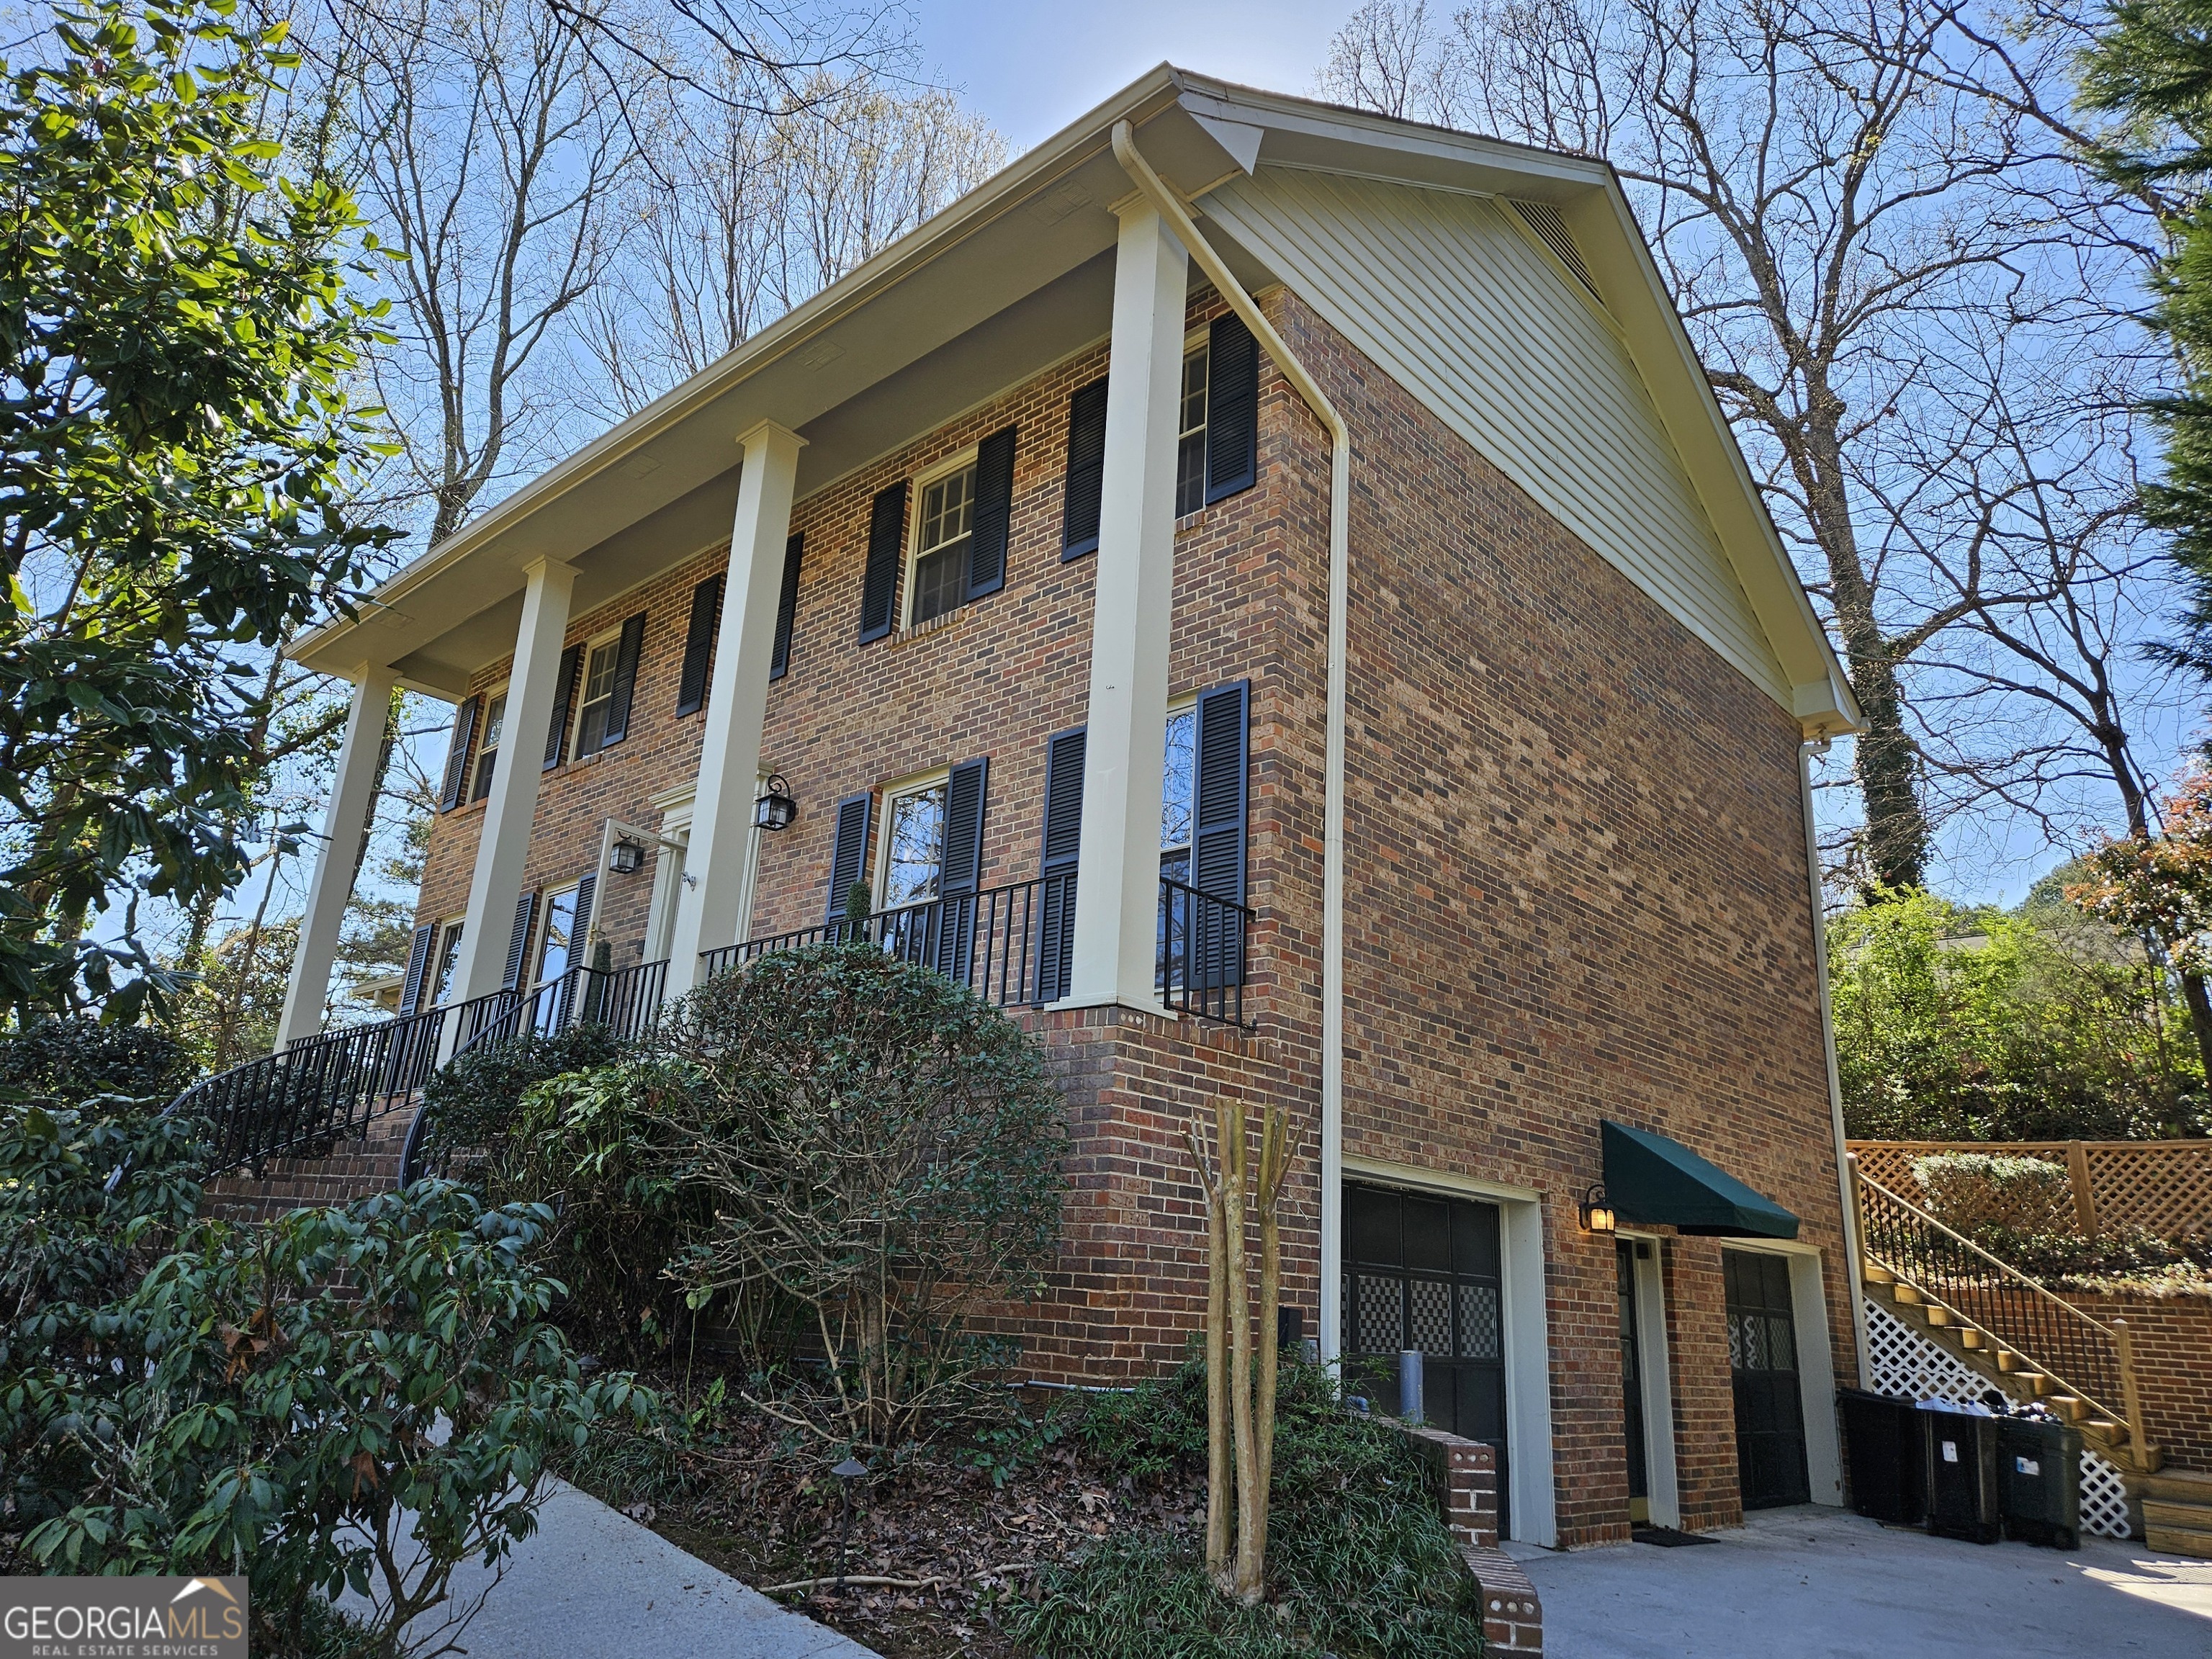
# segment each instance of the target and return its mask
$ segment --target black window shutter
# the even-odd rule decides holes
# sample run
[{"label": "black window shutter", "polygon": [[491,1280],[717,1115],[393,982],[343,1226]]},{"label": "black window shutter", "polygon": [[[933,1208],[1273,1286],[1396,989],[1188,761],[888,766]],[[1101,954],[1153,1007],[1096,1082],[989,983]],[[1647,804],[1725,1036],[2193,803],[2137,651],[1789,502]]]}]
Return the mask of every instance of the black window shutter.
[{"label": "black window shutter", "polygon": [[1000,590],[1004,586],[1009,542],[1017,428],[1010,426],[983,439],[978,446],[966,597],[970,601]]},{"label": "black window shutter", "polygon": [[572,966],[587,964],[587,944],[597,879],[596,872],[582,877],[578,884],[574,918],[572,926],[570,957]]},{"label": "black window shutter", "polygon": [[418,927],[414,931],[398,1010],[400,1016],[411,1015],[417,1011],[431,957],[432,949],[438,930],[434,923]]},{"label": "black window shutter", "polygon": [[834,923],[842,920],[846,913],[846,898],[851,887],[861,880],[865,863],[872,801],[872,794],[863,792],[845,798],[837,804],[826,921]]},{"label": "black window shutter", "polygon": [[1191,884],[1202,892],[1242,905],[1245,896],[1249,739],[1249,682],[1241,682],[1208,690],[1198,698],[1196,716],[1192,875]]},{"label": "black window shutter", "polygon": [[457,708],[447,764],[440,797],[440,810],[452,811],[462,804],[482,702],[480,696],[465,698]]},{"label": "black window shutter", "polygon": [[782,678],[787,671],[793,641],[803,555],[804,534],[792,534],[787,541],[777,608],[769,676],[771,681]]},{"label": "black window shutter", "polygon": [[600,745],[602,750],[625,738],[630,715],[646,621],[644,613],[628,618],[623,625],[617,648],[616,672],[607,721]]},{"label": "black window shutter", "polygon": [[1040,869],[1042,887],[1040,893],[1036,1000],[1046,1004],[1066,995],[1071,975],[1081,823],[1086,728],[1077,727],[1048,738]]},{"label": "black window shutter", "polygon": [[980,758],[953,767],[949,774],[939,891],[942,902],[937,934],[930,957],[937,970],[960,983],[967,983],[972,964],[976,900],[981,870],[982,833],[988,791],[988,758]]},{"label": "black window shutter", "polygon": [[512,991],[522,987],[527,949],[535,917],[538,897],[535,891],[523,893],[518,899],[510,944],[501,988]]},{"label": "black window shutter", "polygon": [[1254,335],[1232,313],[1216,319],[1210,327],[1205,501],[1208,505],[1251,486],[1256,480],[1258,348]]},{"label": "black window shutter", "polygon": [[1074,391],[1070,400],[1066,479],[1064,488],[1062,560],[1069,560],[1096,551],[1098,544],[1103,485],[1108,383],[1103,377]]},{"label": "black window shutter", "polygon": [[556,671],[556,698],[544,759],[544,769],[552,769],[559,766],[565,757],[577,681],[585,651],[581,644],[568,647],[562,653]]},{"label": "black window shutter", "polygon": [[705,700],[726,577],[719,574],[695,586],[687,626],[676,713],[678,718],[699,711]]},{"label": "black window shutter", "polygon": [[877,494],[872,507],[866,563],[864,576],[860,639],[864,642],[884,636],[891,631],[901,569],[908,489],[904,480]]}]

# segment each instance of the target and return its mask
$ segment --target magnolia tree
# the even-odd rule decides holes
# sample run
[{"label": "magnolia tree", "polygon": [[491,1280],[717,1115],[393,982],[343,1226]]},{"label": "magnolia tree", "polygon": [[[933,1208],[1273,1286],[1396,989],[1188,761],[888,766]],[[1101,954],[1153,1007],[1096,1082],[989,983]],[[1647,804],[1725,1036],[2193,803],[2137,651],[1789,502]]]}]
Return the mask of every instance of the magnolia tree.
[{"label": "magnolia tree", "polygon": [[2180,983],[2208,1079],[2212,1080],[2212,997],[2208,997],[2206,975],[2212,970],[2212,774],[2200,770],[2191,775],[2166,805],[2162,830],[2111,841],[2088,858],[2089,878],[2066,887],[2067,896],[2087,914],[2115,927],[2141,935],[2167,959]]}]

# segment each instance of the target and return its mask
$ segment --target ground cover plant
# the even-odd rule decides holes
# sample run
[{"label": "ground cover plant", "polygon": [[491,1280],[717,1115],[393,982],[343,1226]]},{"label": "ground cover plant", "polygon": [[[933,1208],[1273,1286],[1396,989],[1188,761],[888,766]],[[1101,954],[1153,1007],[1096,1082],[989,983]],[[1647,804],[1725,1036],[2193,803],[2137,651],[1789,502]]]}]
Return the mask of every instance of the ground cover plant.
[{"label": "ground cover plant", "polygon": [[704,1558],[896,1659],[974,1654],[987,1659],[1156,1659],[1164,1655],[1251,1659],[1332,1653],[1350,1659],[1480,1654],[1480,1594],[1445,1528],[1429,1469],[1391,1423],[1346,1413],[1322,1368],[1286,1364],[1280,1389],[1265,1597],[1250,1607],[1218,1594],[1206,1570],[1206,1390],[1203,1362],[1196,1358],[1173,1373],[1123,1393],[1028,1393],[1018,1416],[877,1460],[848,1492],[821,1449],[711,1384],[689,1413],[670,1412],[647,1430],[599,1437],[568,1467],[575,1480]]}]

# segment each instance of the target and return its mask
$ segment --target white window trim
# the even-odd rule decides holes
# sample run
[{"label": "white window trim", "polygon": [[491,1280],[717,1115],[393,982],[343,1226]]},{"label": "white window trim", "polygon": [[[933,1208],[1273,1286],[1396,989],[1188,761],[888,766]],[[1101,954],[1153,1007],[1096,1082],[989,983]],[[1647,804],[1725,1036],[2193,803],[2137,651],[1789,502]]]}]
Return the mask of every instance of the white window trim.
[{"label": "white window trim", "polygon": [[[556,901],[560,897],[577,891],[581,885],[580,879],[544,889],[540,895],[537,930],[538,956],[535,975],[529,982],[529,988],[535,989],[547,982],[545,969],[545,955],[551,932],[550,922]],[[580,942],[571,938],[568,947],[570,959],[562,973],[580,965],[577,958]]]},{"label": "white window trim", "polygon": [[[512,682],[503,681],[483,690],[480,708],[479,725],[473,751],[470,757],[463,805],[478,805],[489,799],[489,788],[480,796],[475,784],[487,749],[483,740],[488,728],[493,702],[507,696]],[[495,756],[503,752],[507,745],[506,734],[502,729],[500,744],[490,746]],[[507,711],[501,709],[502,724]]]},{"label": "white window trim", "polygon": [[574,707],[568,711],[569,726],[565,750],[566,763],[574,763],[592,757],[583,755],[579,749],[592,654],[601,647],[611,644],[618,646],[623,629],[619,624],[579,642],[580,651],[573,691]]},{"label": "white window trim", "polygon": [[[971,445],[913,475],[908,483],[908,517],[903,540],[899,632],[918,626],[913,617],[916,568],[922,553],[919,544],[922,522],[922,504],[928,486],[978,464],[980,445]],[[970,536],[974,533],[974,501],[969,503]]]},{"label": "white window trim", "polygon": [[[951,767],[942,766],[878,786],[876,793],[878,804],[871,886],[874,908],[879,914],[884,909],[891,858],[894,804],[898,798],[949,785]],[[934,900],[926,900],[896,908],[911,908]],[[940,847],[940,885],[942,869],[942,850]]]}]

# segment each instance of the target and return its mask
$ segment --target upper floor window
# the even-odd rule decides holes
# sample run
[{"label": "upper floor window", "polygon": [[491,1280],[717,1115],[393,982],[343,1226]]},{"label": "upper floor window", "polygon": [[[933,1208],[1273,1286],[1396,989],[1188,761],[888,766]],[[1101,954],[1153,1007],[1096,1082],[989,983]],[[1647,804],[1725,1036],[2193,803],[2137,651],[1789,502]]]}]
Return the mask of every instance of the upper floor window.
[{"label": "upper floor window", "polygon": [[1206,466],[1210,353],[1205,335],[1200,335],[1197,347],[1184,357],[1180,403],[1176,504],[1177,517],[1199,510],[1206,501]]},{"label": "upper floor window", "polygon": [[974,525],[976,467],[973,462],[921,485],[908,590],[910,595],[908,627],[951,611],[963,601],[968,583],[968,556]]},{"label": "upper floor window", "polygon": [[927,780],[886,793],[878,890],[878,908],[886,911],[933,901],[939,896],[943,872],[948,777],[940,773]]},{"label": "upper floor window", "polygon": [[1190,878],[1190,860],[1194,820],[1196,706],[1194,701],[1170,711],[1166,720],[1160,841],[1162,876],[1188,884]]},{"label": "upper floor window", "polygon": [[483,731],[469,796],[471,801],[481,801],[488,795],[493,781],[501,738],[508,693],[504,686],[487,697]]},{"label": "upper floor window", "polygon": [[596,752],[606,744],[611,716],[615,707],[621,639],[618,633],[590,646],[584,665],[574,750],[579,758]]}]

